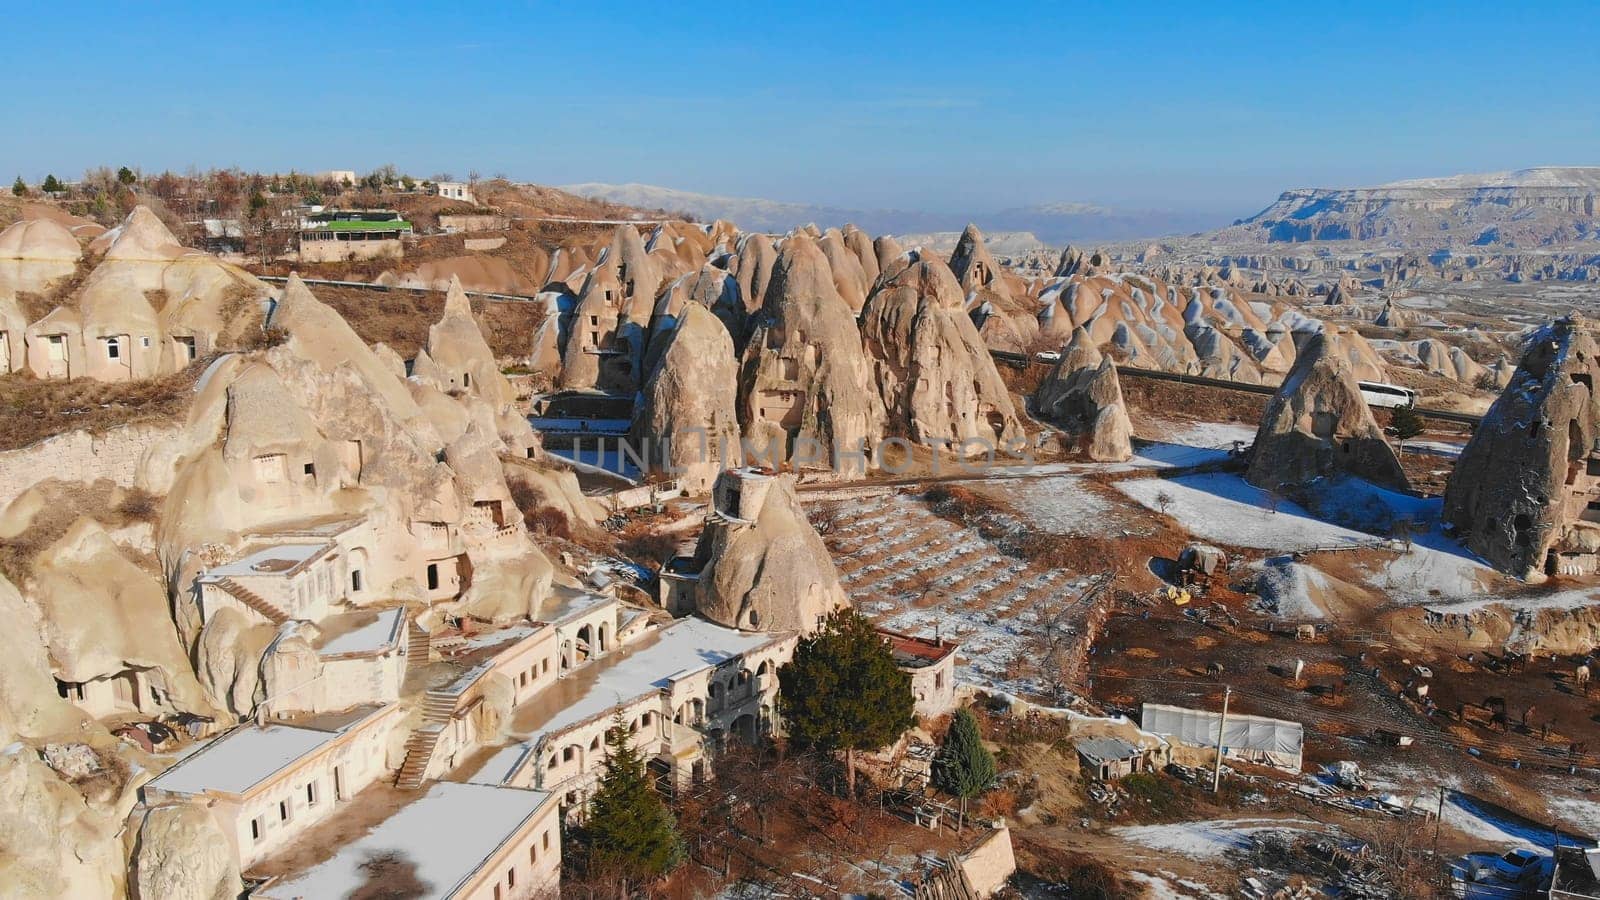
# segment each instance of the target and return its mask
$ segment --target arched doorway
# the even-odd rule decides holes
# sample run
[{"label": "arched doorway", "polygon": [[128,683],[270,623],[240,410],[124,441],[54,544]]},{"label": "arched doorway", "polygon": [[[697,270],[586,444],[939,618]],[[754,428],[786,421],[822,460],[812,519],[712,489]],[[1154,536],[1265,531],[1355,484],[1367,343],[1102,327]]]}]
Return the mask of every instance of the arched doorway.
[{"label": "arched doorway", "polygon": [[592,655],[592,648],[593,632],[590,626],[586,624],[580,627],[576,634],[576,640],[574,664],[579,664],[588,660]]}]

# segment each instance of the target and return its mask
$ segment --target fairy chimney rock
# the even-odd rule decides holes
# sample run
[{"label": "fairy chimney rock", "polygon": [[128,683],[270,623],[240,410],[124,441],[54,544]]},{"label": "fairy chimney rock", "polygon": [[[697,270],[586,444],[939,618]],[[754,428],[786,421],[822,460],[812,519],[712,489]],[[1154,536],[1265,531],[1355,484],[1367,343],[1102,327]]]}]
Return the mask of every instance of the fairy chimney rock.
[{"label": "fairy chimney rock", "polygon": [[974,224],[969,224],[963,232],[950,259],[950,267],[964,291],[969,294],[981,290],[988,290],[1009,299],[1008,289],[1003,278],[1003,273],[988,250],[982,233]]},{"label": "fairy chimney rock", "polygon": [[1082,327],[1075,330],[1059,361],[1037,390],[1034,399],[1038,414],[1055,425],[1091,459],[1101,461],[1125,461],[1132,457],[1131,427],[1115,366],[1110,358],[1100,353]]},{"label": "fairy chimney rock", "polygon": [[1600,565],[1600,407],[1592,387],[1600,376],[1600,349],[1587,321],[1575,315],[1551,323],[1533,334],[1507,387],[1485,416],[1459,458],[1446,488],[1442,517],[1466,546],[1503,571],[1535,581],[1548,574],[1592,575]]},{"label": "fairy chimney rock", "polygon": [[1334,334],[1318,333],[1308,341],[1287,377],[1269,403],[1257,433],[1247,481],[1268,490],[1297,487],[1327,475],[1350,474],[1389,488],[1406,489],[1409,484],[1396,456],[1363,397],[1354,368]]},{"label": "fairy chimney rock", "polygon": [[750,467],[723,472],[713,490],[713,510],[696,548],[695,567],[700,573],[694,589],[695,607],[702,616],[726,626],[751,631],[813,631],[828,614],[849,605],[827,548],[807,519],[796,494],[792,477]]},{"label": "fairy chimney rock", "polygon": [[887,411],[889,430],[926,445],[947,444],[968,455],[993,451],[1021,438],[1023,430],[1009,393],[977,328],[964,308],[962,287],[942,261],[929,257],[883,278],[865,307],[862,324],[864,348],[873,368],[873,378]]},{"label": "fairy chimney rock", "polygon": [[643,390],[643,401],[636,410],[630,440],[642,451],[649,469],[676,473],[688,489],[697,493],[709,487],[720,470],[739,461],[739,435],[736,409],[738,370],[732,339],[721,321],[702,304],[687,302],[675,328],[667,335],[665,348]]}]

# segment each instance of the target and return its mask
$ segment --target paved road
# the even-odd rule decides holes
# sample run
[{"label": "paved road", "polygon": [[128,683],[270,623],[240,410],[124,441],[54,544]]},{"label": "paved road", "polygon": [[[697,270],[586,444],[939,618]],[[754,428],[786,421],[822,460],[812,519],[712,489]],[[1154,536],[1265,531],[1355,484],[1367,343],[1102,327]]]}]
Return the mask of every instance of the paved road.
[{"label": "paved road", "polygon": [[[1278,389],[1274,386],[1249,383],[1119,365],[1117,369],[1119,377],[1143,378],[1214,387],[1226,390],[1272,396]],[[1456,411],[1416,407],[1415,412],[1422,417],[1477,426],[1483,417]],[[991,355],[997,360],[1018,368],[1030,365],[1053,365],[1051,363],[1022,354],[1004,351],[991,351]]]}]

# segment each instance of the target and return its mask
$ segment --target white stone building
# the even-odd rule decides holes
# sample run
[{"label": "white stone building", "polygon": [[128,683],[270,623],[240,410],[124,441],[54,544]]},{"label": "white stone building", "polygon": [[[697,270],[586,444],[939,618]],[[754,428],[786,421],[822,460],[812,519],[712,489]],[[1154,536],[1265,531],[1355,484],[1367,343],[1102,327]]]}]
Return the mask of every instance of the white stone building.
[{"label": "white stone building", "polygon": [[151,806],[176,802],[195,802],[204,805],[214,818],[244,870],[264,859],[331,815],[359,791],[392,771],[387,758],[388,735],[405,716],[399,705],[359,708],[335,715],[308,718],[295,723],[275,722],[261,726],[243,724],[198,749],[144,785],[140,791],[141,802]]},{"label": "white stone building", "polygon": [[516,710],[512,731],[529,735],[527,740],[506,750],[489,768],[499,768],[504,783],[553,791],[567,810],[580,806],[591,792],[604,763],[604,734],[621,718],[654,771],[670,785],[681,786],[709,773],[708,757],[728,737],[751,740],[772,730],[776,717],[777,669],[793,655],[795,635],[739,632],[694,617],[668,625],[620,653],[566,678],[558,696],[538,699]]},{"label": "white stone building", "polygon": [[442,181],[433,183],[434,193],[438,196],[449,199],[458,200],[468,203],[477,203],[469,183]]},{"label": "white stone building", "polygon": [[559,885],[561,855],[558,805],[549,793],[474,783],[438,782],[415,801],[337,853],[334,857],[303,872],[269,881],[251,895],[264,900],[303,900],[349,896],[370,882],[369,861],[375,857],[393,856],[414,866],[412,874],[431,888],[428,896],[456,900],[509,900],[553,896]]}]

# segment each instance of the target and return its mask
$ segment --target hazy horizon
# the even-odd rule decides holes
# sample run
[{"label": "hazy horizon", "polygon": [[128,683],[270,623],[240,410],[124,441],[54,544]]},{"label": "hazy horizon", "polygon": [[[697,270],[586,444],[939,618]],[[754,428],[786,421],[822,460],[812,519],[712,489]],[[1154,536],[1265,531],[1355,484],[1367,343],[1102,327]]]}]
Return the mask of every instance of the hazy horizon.
[{"label": "hazy horizon", "polygon": [[386,11],[288,3],[264,11],[167,6],[140,18],[109,6],[64,24],[60,10],[35,7],[12,11],[14,33],[44,35],[70,24],[74,39],[18,42],[12,70],[34,74],[2,102],[17,136],[0,156],[5,175],[74,177],[96,164],[155,170],[236,166],[260,171],[369,169],[388,162],[414,174],[482,172],[545,184],[640,183],[701,193],[848,208],[963,213],[1063,202],[1213,215],[1224,221],[1257,213],[1287,188],[1363,186],[1408,178],[1599,162],[1600,122],[1584,92],[1600,73],[1600,24],[1578,4],[1549,4],[1541,16],[1506,17],[1497,5],[1407,10],[1360,2],[1327,19],[1302,12],[1170,5],[1115,12],[1026,3],[973,16],[969,7],[933,2],[918,17],[857,7],[842,17],[818,10],[741,9],[738,18],[685,17],[657,7],[502,9],[468,2],[442,16],[420,7]]}]

